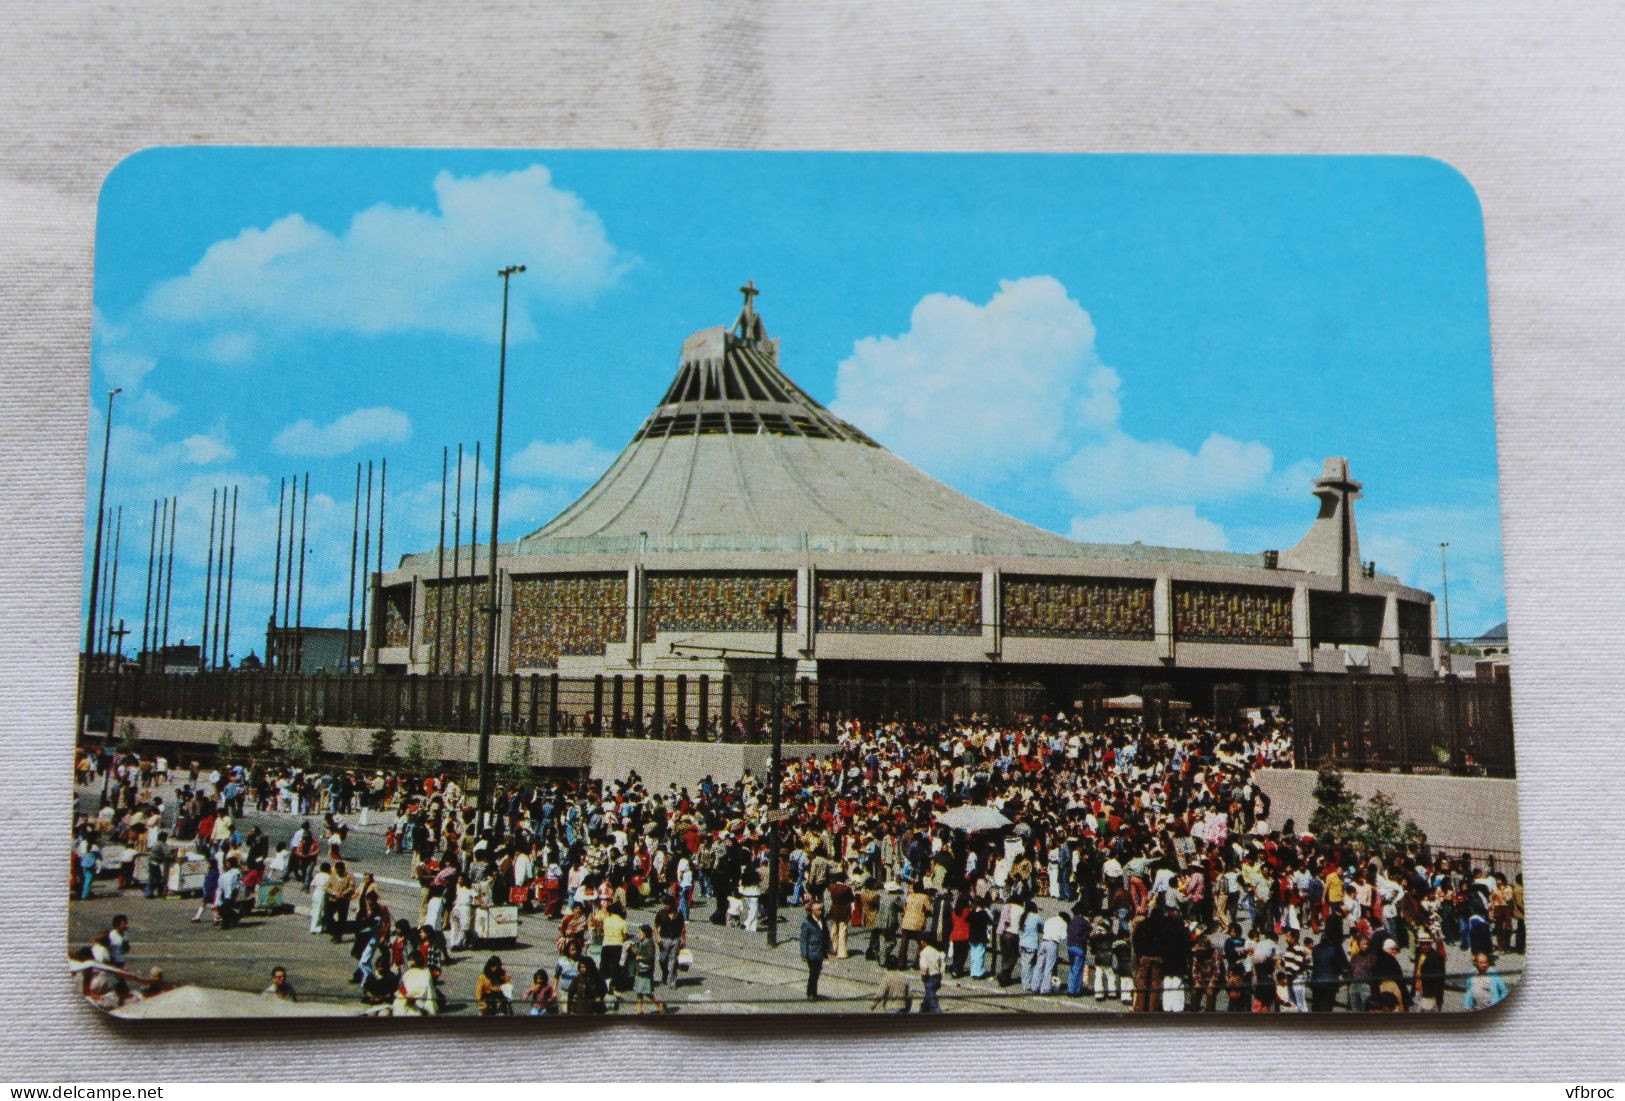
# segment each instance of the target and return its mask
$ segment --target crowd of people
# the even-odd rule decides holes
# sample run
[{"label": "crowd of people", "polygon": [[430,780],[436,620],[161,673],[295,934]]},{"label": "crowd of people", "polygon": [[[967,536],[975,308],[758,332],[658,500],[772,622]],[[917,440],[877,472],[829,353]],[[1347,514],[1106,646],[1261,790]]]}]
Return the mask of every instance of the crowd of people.
[{"label": "crowd of people", "polygon": [[[394,1014],[434,1014],[446,1009],[445,966],[454,951],[473,947],[476,912],[507,904],[552,927],[557,960],[520,989],[494,955],[481,971],[471,1003],[482,1013],[602,1013],[630,1003],[659,1013],[689,964],[690,921],[760,930],[769,910],[801,912],[786,930],[807,970],[806,997],[817,998],[825,961],[863,956],[875,965],[874,1008],[911,1007],[913,974],[920,976],[920,1011],[940,1011],[947,977],[964,997],[1024,993],[1118,1001],[1142,1012],[1438,1011],[1452,982],[1470,1009],[1495,1004],[1507,994],[1495,958],[1524,948],[1522,881],[1419,843],[1381,852],[1313,837],[1290,820],[1276,824],[1256,771],[1291,764],[1291,733],[1281,719],[1221,726],[1198,718],[1161,733],[1127,721],[1092,730],[1063,715],[1019,723],[838,723],[831,749],[786,762],[777,802],[758,777],[657,790],[633,773],[617,781],[563,781],[496,792],[492,815],[478,824],[470,796],[448,776],[408,777],[388,771],[323,775],[241,764],[189,775],[170,808],[151,794],[152,762],[118,761],[100,811],[75,822],[75,890],[87,893],[107,838],[148,856],[147,894],[164,892],[165,867],[186,847],[208,858],[198,919],[229,927],[264,882],[299,882],[310,892],[310,932],[349,942],[360,998]],[[420,892],[417,915],[392,915],[371,875],[355,873],[342,856],[348,827],[338,819],[364,806],[379,817],[388,850],[407,855]],[[246,805],[308,817],[285,844],[236,825]],[[937,817],[959,806],[991,808],[1004,824],[974,832],[944,827]]]}]

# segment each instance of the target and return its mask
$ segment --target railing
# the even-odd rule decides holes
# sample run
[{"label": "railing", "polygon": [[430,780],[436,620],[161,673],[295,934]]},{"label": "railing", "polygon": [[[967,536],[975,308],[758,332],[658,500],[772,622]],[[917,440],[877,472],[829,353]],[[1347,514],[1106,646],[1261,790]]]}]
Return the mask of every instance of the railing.
[{"label": "railing", "polygon": [[[482,679],[476,675],[210,673],[164,674],[136,671],[87,674],[85,703],[92,731],[106,730],[106,715],[240,722],[477,732]],[[773,690],[771,673],[759,673],[708,675],[641,674],[573,677],[550,673],[496,677],[496,732],[537,736],[581,735],[761,743],[771,739]],[[815,680],[785,676],[781,687],[786,741],[793,743],[827,741],[832,722],[848,717],[877,722],[899,719],[932,722],[975,713],[1009,721],[1042,711],[1043,689],[1032,684],[985,684],[907,680]]]},{"label": "railing", "polygon": [[[84,705],[92,731],[105,731],[109,715],[177,719],[398,729],[473,733],[479,729],[481,678],[476,675],[213,673],[182,675],[130,671],[86,675]],[[495,733],[537,736],[579,735],[761,743],[771,738],[771,682],[767,676],[620,675],[585,677],[535,674],[499,676],[495,679]],[[817,725],[790,705],[799,697],[811,700],[816,717],[817,684],[785,677],[783,688],[786,742],[817,742],[823,737]]]},{"label": "railing", "polygon": [[1351,770],[1421,772],[1508,777],[1516,776],[1509,684],[1504,681],[1468,681],[1450,677],[1430,679],[1400,677],[1296,676],[1291,690],[1296,765],[1311,769],[1330,762]]}]

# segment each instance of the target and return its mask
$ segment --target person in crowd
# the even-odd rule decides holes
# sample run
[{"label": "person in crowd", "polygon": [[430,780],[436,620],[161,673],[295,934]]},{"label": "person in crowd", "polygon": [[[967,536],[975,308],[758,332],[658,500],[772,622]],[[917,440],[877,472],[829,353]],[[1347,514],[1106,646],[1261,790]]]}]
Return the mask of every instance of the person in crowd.
[{"label": "person in crowd", "polygon": [[1431,937],[1419,945],[1415,960],[1415,972],[1413,990],[1413,1004],[1419,1012],[1437,1012],[1443,1009],[1448,968],[1448,956],[1442,936]]},{"label": "person in crowd", "polygon": [[1503,1001],[1508,995],[1508,988],[1504,980],[1493,968],[1490,954],[1478,951],[1473,957],[1474,974],[1467,979],[1464,994],[1463,1007],[1469,1011],[1489,1008]]},{"label": "person in crowd", "polygon": [[657,953],[656,936],[653,926],[648,923],[638,927],[631,949],[633,982],[632,988],[636,998],[636,1014],[643,1015],[646,1000],[658,1014],[666,1014],[667,1007],[656,995],[655,977]]},{"label": "person in crowd", "polygon": [[393,1016],[417,1016],[436,1015],[441,1011],[435,977],[426,960],[414,951],[408,958],[408,962],[400,978],[392,1007]]},{"label": "person in crowd", "polygon": [[298,1001],[298,996],[293,985],[289,982],[287,969],[283,966],[278,965],[272,968],[270,983],[261,994],[266,997],[291,1002]]},{"label": "person in crowd", "polygon": [[474,1000],[479,1009],[479,1014],[485,1016],[512,1015],[512,984],[499,956],[492,955],[487,960],[475,983]]},{"label": "person in crowd", "polygon": [[655,916],[653,924],[654,938],[654,948],[658,955],[660,971],[660,981],[673,990],[679,986],[680,966],[680,954],[687,945],[687,924],[678,909],[673,898],[668,896],[664,899],[660,910]]},{"label": "person in crowd", "polygon": [[918,961],[923,991],[920,1012],[929,1014],[942,1013],[939,996],[944,976],[945,955],[937,946],[936,939],[928,939],[922,943]]},{"label": "person in crowd", "polygon": [[544,968],[534,971],[531,985],[525,993],[528,1016],[538,1016],[556,1014],[559,1010],[559,1001],[557,989]]},{"label": "person in crowd", "polygon": [[583,957],[577,961],[578,969],[568,988],[568,1013],[575,1015],[602,1015],[608,1012],[608,988],[592,959]]},{"label": "person in crowd", "polygon": [[829,932],[825,921],[823,903],[815,900],[807,904],[798,939],[799,953],[807,968],[806,996],[808,1000],[815,1000],[821,997],[818,988],[823,967],[831,948]]},{"label": "person in crowd", "polygon": [[855,895],[843,872],[836,871],[829,874],[826,891],[829,901],[827,911],[833,957],[838,960],[848,959],[848,937],[852,922]]}]

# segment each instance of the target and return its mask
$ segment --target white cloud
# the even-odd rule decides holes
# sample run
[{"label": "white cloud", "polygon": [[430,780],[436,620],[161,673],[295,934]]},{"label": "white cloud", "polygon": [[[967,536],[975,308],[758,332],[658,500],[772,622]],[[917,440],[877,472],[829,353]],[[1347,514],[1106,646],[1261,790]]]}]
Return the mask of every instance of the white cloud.
[{"label": "white cloud", "polygon": [[501,304],[498,268],[524,262],[529,270],[513,278],[509,337],[518,342],[536,334],[530,311],[540,304],[586,301],[613,283],[632,262],[610,242],[600,218],[575,194],[555,186],[547,169],[537,164],[521,171],[460,178],[443,171],[433,180],[437,209],[430,211],[379,204],[357,213],[341,233],[333,233],[294,212],[264,227],[250,227],[209,247],[187,274],[153,286],[144,305],[155,315],[175,321],[245,324],[373,334],[409,331],[441,332],[496,340]]},{"label": "white cloud", "polygon": [[168,419],[177,413],[179,407],[151,390],[143,390],[129,399],[127,407],[132,414],[148,424],[156,424]]},{"label": "white cloud", "polygon": [[142,381],[157,365],[156,359],[152,356],[121,350],[106,350],[96,355],[96,363],[105,379],[112,386],[132,390],[139,386]]},{"label": "white cloud", "polygon": [[1086,505],[1121,505],[1142,502],[1195,502],[1228,499],[1266,489],[1274,466],[1271,450],[1261,443],[1240,441],[1217,433],[1211,434],[1194,453],[1164,440],[1140,440],[1116,429],[1103,438],[1085,443],[1055,473],[1073,500]]},{"label": "white cloud", "polygon": [[257,337],[252,332],[242,331],[227,331],[216,334],[205,342],[203,349],[204,355],[208,358],[224,365],[236,365],[246,362],[252,357],[257,345]]},{"label": "white cloud", "polygon": [[1123,404],[1132,397],[1132,382],[1097,357],[1093,319],[1054,277],[1035,276],[1004,282],[985,305],[942,294],[927,295],[913,308],[908,331],[899,336],[861,338],[838,370],[834,410],[920,466],[951,481],[1034,483],[1047,474],[1074,504],[1088,510],[1093,531],[1118,530],[1128,540],[1151,534],[1112,526],[1132,519],[1154,524],[1164,533],[1177,521],[1203,547],[1223,544],[1223,532],[1193,512],[1197,504],[1279,494],[1302,495],[1317,468],[1306,460],[1280,470],[1268,445],[1213,432],[1194,451],[1171,440],[1138,438],[1123,427]]},{"label": "white cloud", "polygon": [[1149,545],[1218,550],[1228,550],[1228,541],[1224,530],[1219,524],[1198,515],[1192,505],[1151,505],[1138,508],[1073,517],[1068,537],[1082,542],[1115,544],[1141,542]]},{"label": "white cloud", "polygon": [[208,465],[216,462],[227,461],[235,457],[235,451],[228,442],[211,435],[193,434],[180,442],[187,462],[197,465]]},{"label": "white cloud", "polygon": [[310,419],[302,419],[284,428],[272,441],[272,448],[281,454],[304,456],[328,457],[340,455],[364,446],[383,443],[397,444],[406,442],[411,437],[412,425],[407,415],[391,407],[380,406],[354,410],[322,426]]},{"label": "white cloud", "polygon": [[856,342],[851,355],[839,365],[832,411],[868,431],[915,464],[941,474],[987,482],[1040,459],[1058,459],[1065,454],[1070,416],[1086,401],[1095,416],[1110,415],[1115,375],[1095,361],[1093,322],[1057,279],[1041,276],[1001,282],[999,290],[984,306],[947,294],[926,295],[913,309],[908,331],[899,336],[867,337]]},{"label": "white cloud", "polygon": [[94,340],[108,344],[115,343],[128,333],[129,326],[115,323],[98,307],[93,306],[92,329]]},{"label": "white cloud", "polygon": [[616,455],[583,436],[572,441],[553,441],[535,440],[508,460],[508,471],[519,477],[538,477],[570,482],[587,482],[597,478],[614,460]]},{"label": "white cloud", "polygon": [[1305,457],[1277,471],[1272,480],[1271,490],[1275,495],[1289,499],[1297,499],[1306,498],[1311,492],[1313,484],[1321,472],[1321,464]]}]

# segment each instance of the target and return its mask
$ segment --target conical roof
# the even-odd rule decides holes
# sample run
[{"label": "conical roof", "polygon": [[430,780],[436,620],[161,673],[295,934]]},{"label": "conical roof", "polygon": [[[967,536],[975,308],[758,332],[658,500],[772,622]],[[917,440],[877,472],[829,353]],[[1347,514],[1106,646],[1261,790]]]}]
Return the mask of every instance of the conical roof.
[{"label": "conical roof", "polygon": [[706,537],[706,549],[739,549],[829,538],[872,537],[937,542],[995,541],[1045,545],[1054,554],[1076,544],[994,510],[945,485],[906,462],[815,401],[779,368],[779,341],[769,338],[753,306],[754,286],[747,283],[745,304],[732,328],[715,327],[695,333],[684,342],[676,376],[655,409],[598,482],[553,520],[520,542],[519,554],[535,548],[538,541]]}]

